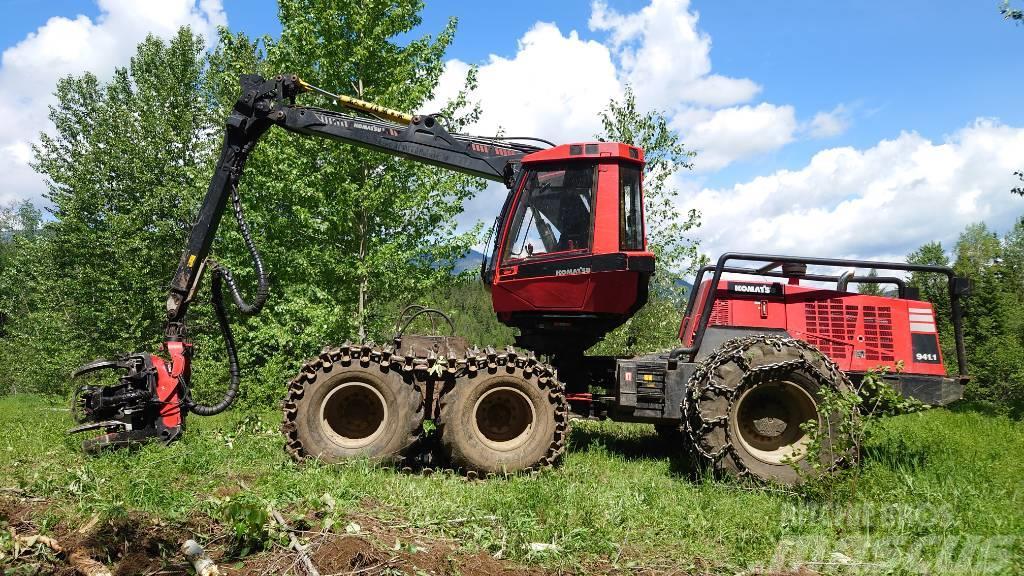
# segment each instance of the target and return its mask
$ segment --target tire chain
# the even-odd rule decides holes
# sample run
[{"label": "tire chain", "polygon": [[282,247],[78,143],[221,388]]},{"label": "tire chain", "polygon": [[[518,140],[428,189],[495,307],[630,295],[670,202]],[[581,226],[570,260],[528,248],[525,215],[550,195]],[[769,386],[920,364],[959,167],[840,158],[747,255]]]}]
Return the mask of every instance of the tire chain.
[{"label": "tire chain", "polygon": [[[297,401],[303,397],[305,384],[315,381],[318,371],[339,362],[345,367],[356,361],[364,367],[373,364],[404,374],[412,375],[411,382],[421,393],[420,380],[432,378],[441,382],[441,397],[452,389],[452,385],[458,385],[458,379],[483,370],[494,372],[501,368],[522,370],[526,376],[536,376],[537,385],[549,391],[547,399],[556,405],[555,416],[556,420],[555,435],[539,466],[525,468],[519,474],[537,474],[541,469],[553,467],[559,462],[565,451],[568,434],[569,410],[564,387],[557,379],[555,372],[549,365],[538,362],[533,354],[522,355],[510,346],[500,353],[493,348],[467,350],[464,356],[453,361],[433,352],[426,356],[397,353],[393,346],[378,347],[372,344],[345,344],[339,347],[325,348],[321,354],[306,361],[298,374],[289,382],[286,397],[283,403],[283,418],[281,430],[286,440],[284,449],[294,461],[301,462],[307,457],[297,433]],[[478,479],[477,472],[425,466],[415,469],[409,465],[400,468],[402,472],[411,473],[418,471],[424,475],[435,473],[463,474],[467,479]],[[424,402],[432,402],[433,398],[425,398]]]},{"label": "tire chain", "polygon": [[[683,418],[683,426],[690,438],[689,444],[695,456],[714,465],[735,448],[729,440],[719,449],[713,451],[704,440],[704,434],[709,428],[727,424],[734,402],[744,390],[768,381],[795,368],[802,369],[823,388],[834,388],[833,383],[847,380],[846,376],[830,358],[805,341],[792,338],[784,338],[765,335],[755,335],[730,339],[700,362],[688,382],[687,391],[680,407]],[[760,366],[753,368],[743,353],[755,344],[766,344],[780,352],[787,347],[800,349],[800,358]],[[704,418],[700,409],[700,398],[708,391],[728,399],[725,415],[714,418]],[[744,373],[735,389],[716,384],[714,379],[715,370],[733,361]],[[751,475],[749,471],[739,459],[734,458],[740,477]],[[828,471],[835,470],[845,464],[845,457],[840,457],[833,462]],[[810,359],[809,355],[822,359],[825,366],[824,372]]]}]

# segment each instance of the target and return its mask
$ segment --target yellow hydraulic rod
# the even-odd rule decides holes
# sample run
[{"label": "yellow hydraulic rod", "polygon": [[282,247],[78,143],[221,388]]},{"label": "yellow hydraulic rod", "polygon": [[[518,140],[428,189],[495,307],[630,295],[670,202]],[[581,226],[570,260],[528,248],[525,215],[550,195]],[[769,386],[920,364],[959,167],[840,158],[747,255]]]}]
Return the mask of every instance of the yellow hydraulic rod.
[{"label": "yellow hydraulic rod", "polygon": [[373,103],[343,95],[333,93],[308,83],[301,79],[297,79],[299,83],[304,89],[318,93],[331,98],[337,103],[342,106],[369,114],[379,118],[402,124],[410,124],[413,119],[413,115],[381,106]]}]

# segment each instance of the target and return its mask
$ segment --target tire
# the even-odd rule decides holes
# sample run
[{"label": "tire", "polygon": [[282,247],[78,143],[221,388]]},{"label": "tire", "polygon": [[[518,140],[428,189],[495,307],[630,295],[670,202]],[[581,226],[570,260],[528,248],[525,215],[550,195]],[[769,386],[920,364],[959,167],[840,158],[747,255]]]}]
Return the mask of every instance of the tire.
[{"label": "tire", "polygon": [[514,361],[469,373],[456,379],[452,388],[442,395],[439,404],[439,428],[442,452],[450,464],[470,475],[511,474],[518,472],[535,470],[557,464],[563,454],[568,430],[568,407],[562,386],[533,364]]},{"label": "tire", "polygon": [[289,441],[286,448],[296,459],[317,458],[330,463],[359,458],[366,458],[383,463],[397,464],[403,461],[420,436],[424,417],[422,396],[419,390],[399,372],[366,356],[328,355],[324,359],[311,361],[290,386],[291,395],[286,404],[284,431]]},{"label": "tire", "polygon": [[[691,378],[683,407],[684,423],[696,461],[717,473],[791,485],[798,484],[818,472],[831,470],[853,462],[852,439],[840,439],[841,421],[845,418],[856,418],[857,414],[821,414],[822,391],[826,388],[846,393],[854,390],[847,376],[819,351],[803,341],[767,336],[753,336],[730,340],[703,361]],[[812,437],[802,429],[801,423],[816,420],[821,431],[820,468],[813,468],[806,458]]]}]

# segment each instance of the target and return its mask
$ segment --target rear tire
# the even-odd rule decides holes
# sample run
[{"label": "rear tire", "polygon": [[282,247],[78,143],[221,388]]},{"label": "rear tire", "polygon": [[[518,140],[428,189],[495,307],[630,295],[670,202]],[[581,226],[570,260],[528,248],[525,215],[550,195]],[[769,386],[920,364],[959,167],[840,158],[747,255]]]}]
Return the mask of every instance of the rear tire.
[{"label": "rear tire", "polygon": [[400,463],[419,437],[424,419],[421,394],[403,375],[367,358],[354,358],[345,363],[340,360],[329,363],[318,363],[315,371],[301,374],[305,379],[302,395],[294,404],[293,431],[301,446],[302,457],[315,457],[331,463],[356,458],[366,458],[387,463]]},{"label": "rear tire", "polygon": [[563,389],[555,379],[546,376],[529,366],[514,362],[471,373],[457,379],[452,388],[440,398],[439,425],[442,450],[451,465],[471,474],[508,474],[551,466],[561,459],[568,430],[568,408]]},{"label": "rear tire", "polygon": [[821,414],[822,388],[851,393],[853,388],[847,376],[819,351],[803,341],[763,336],[731,339],[703,361],[690,381],[683,409],[685,425],[696,461],[719,473],[793,485],[798,484],[815,472],[805,458],[812,438],[800,427],[803,422],[817,420],[821,432],[820,471],[828,471],[853,461],[852,451],[838,448],[851,444],[838,436],[842,418],[856,418],[856,414]]}]

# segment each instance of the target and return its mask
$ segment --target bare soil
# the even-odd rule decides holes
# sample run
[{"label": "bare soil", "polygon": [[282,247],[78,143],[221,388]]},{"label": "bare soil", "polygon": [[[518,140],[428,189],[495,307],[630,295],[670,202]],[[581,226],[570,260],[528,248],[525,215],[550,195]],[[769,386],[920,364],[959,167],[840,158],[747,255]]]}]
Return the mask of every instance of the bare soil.
[{"label": "bare soil", "polygon": [[[210,518],[197,515],[184,524],[171,524],[137,513],[114,519],[84,518],[77,527],[62,523],[49,530],[41,531],[40,519],[50,505],[46,500],[25,494],[8,493],[0,493],[0,531],[6,532],[9,543],[13,537],[28,537],[45,532],[59,543],[61,550],[56,551],[41,543],[22,548],[15,558],[7,547],[0,546],[0,574],[73,576],[80,573],[69,560],[73,553],[99,562],[116,576],[158,575],[167,576],[195,574],[180,552],[181,543],[192,538],[203,544],[223,575],[261,576],[305,573],[298,567],[299,556],[292,550],[276,546],[239,558],[228,554],[229,529]],[[402,574],[416,575],[505,576],[538,576],[558,574],[622,574],[623,570],[603,561],[565,569],[525,566],[481,552],[470,553],[460,549],[455,541],[439,537],[406,523],[386,522],[372,516],[375,504],[369,501],[363,503],[364,512],[350,515],[347,521],[360,525],[358,534],[299,531],[311,560],[322,576]],[[627,572],[636,576],[686,574],[671,567],[635,567]],[[818,572],[803,568],[794,572],[757,572],[766,576],[816,576]],[[698,566],[696,574],[705,573]]]},{"label": "bare soil", "polygon": [[[120,518],[93,522],[85,517],[79,526],[60,524],[45,532],[59,543],[63,551],[57,552],[40,543],[20,551],[15,559],[8,549],[0,560],[0,574],[52,574],[61,576],[78,574],[69,561],[71,554],[77,552],[101,563],[115,575],[184,575],[195,573],[179,551],[181,544],[191,538],[203,543],[223,574],[252,576],[286,574],[299,574],[297,553],[277,546],[240,558],[226,556],[227,529],[211,519],[198,517],[183,525],[172,525],[144,515],[134,513]],[[483,553],[469,553],[459,550],[456,542],[428,534],[404,524],[384,523],[364,513],[349,518],[360,526],[359,534],[346,534],[302,532],[301,536],[308,544],[309,556],[322,575],[420,574],[478,576],[530,576],[565,573],[560,570],[524,566]],[[0,494],[0,528],[11,536],[29,537],[41,533],[39,519],[48,506],[47,501],[25,495]],[[608,573],[598,567],[584,573]]]}]

